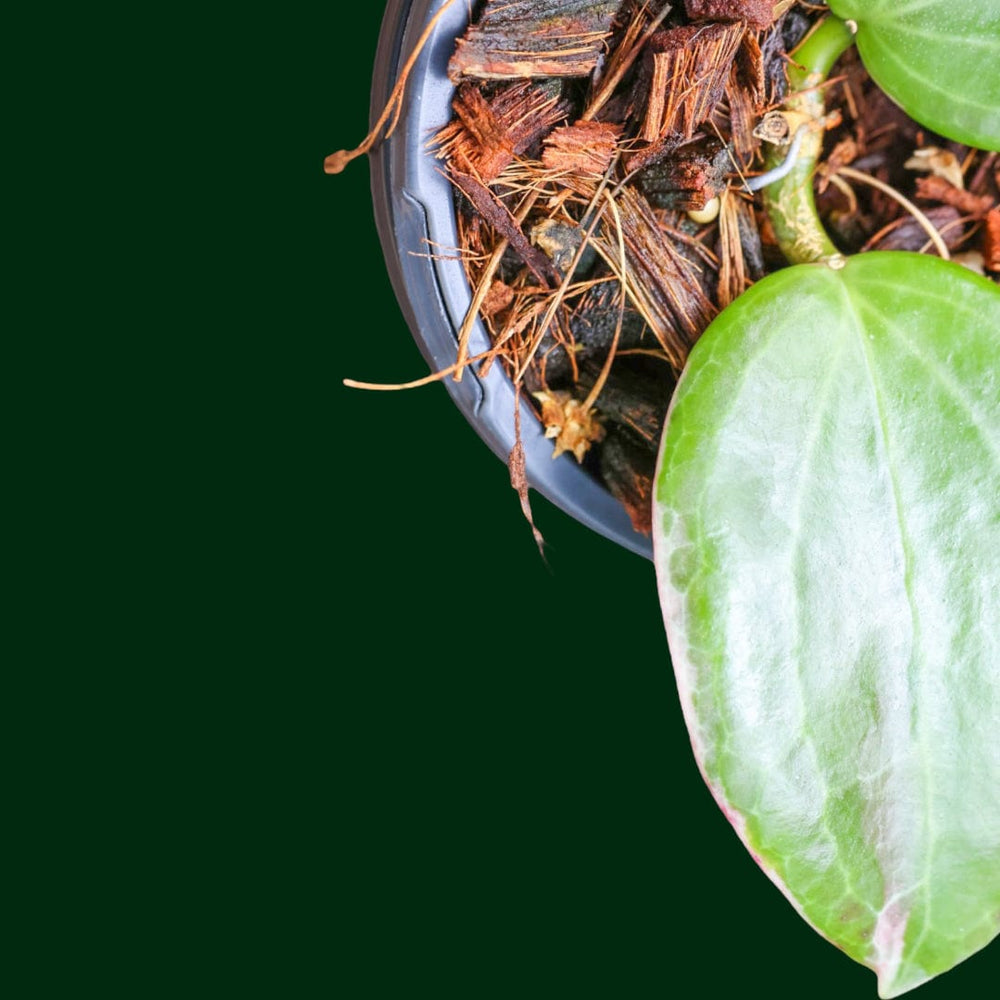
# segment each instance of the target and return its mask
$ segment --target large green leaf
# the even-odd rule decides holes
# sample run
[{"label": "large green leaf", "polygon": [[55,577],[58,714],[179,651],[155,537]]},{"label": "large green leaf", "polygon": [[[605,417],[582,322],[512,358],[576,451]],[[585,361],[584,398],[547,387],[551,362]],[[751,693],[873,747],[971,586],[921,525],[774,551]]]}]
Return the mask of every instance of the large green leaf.
[{"label": "large green leaf", "polygon": [[857,46],[864,64],[878,85],[917,121],[944,136],[985,149],[1000,149],[1000,0],[829,0],[829,8],[842,19],[852,19],[858,23]]},{"label": "large green leaf", "polygon": [[1000,928],[1000,288],[955,264],[907,253],[872,253],[851,258],[842,270],[804,264],[777,272],[754,286],[716,319],[694,349],[671,406],[657,473],[654,519],[656,573],[678,687],[699,767],[722,808],[761,866],[819,932],[878,974],[880,996],[894,997],[952,966],[991,941]]}]

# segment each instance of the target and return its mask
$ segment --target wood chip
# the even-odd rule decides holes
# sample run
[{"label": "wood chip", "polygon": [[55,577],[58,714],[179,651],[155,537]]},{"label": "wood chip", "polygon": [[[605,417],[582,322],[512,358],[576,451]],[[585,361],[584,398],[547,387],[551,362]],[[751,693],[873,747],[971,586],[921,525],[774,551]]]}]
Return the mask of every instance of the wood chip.
[{"label": "wood chip", "polygon": [[[627,294],[645,320],[670,361],[679,370],[683,367],[690,349],[715,315],[716,310],[706,295],[694,266],[684,257],[663,231],[651,206],[638,190],[627,186],[618,195],[616,201],[626,253],[625,272]],[[595,243],[607,259],[618,260],[618,234],[606,226]]]},{"label": "wood chip", "polygon": [[702,210],[710,199],[720,196],[727,186],[727,175],[732,169],[732,154],[718,138],[709,137],[678,149],[673,156],[656,163],[642,171],[637,178],[637,182],[652,205],[658,208],[668,208],[686,212]]},{"label": "wood chip", "polygon": [[[895,225],[873,245],[873,249],[919,251],[928,241],[928,234],[920,223],[910,215],[904,215],[899,217]],[[948,249],[952,250],[960,245],[964,237],[964,227],[957,224],[961,216],[958,210],[950,206],[940,206],[926,210],[925,215],[940,233]]]},{"label": "wood chip", "polygon": [[746,32],[740,44],[735,63],[739,80],[746,89],[748,98],[752,103],[758,116],[763,113],[768,103],[766,93],[767,86],[765,60],[761,45],[756,34],[752,32]]},{"label": "wood chip", "polygon": [[744,21],[754,30],[764,30],[774,22],[775,9],[774,0],[685,0],[685,8],[691,21]]},{"label": "wood chip", "polygon": [[548,88],[536,86],[531,81],[520,81],[500,88],[488,101],[475,84],[465,83],[458,88],[453,103],[455,118],[438,133],[433,142],[437,147],[436,157],[447,160],[463,173],[472,173],[487,185],[496,179],[513,160],[536,142],[566,116],[569,106]]},{"label": "wood chip", "polygon": [[652,529],[652,494],[656,455],[638,447],[624,434],[610,432],[601,449],[601,474],[611,493],[625,508],[635,531],[647,535]]},{"label": "wood chip", "polygon": [[617,150],[617,144],[622,132],[622,126],[613,123],[580,121],[573,125],[556,128],[546,137],[542,160],[544,166],[550,170],[600,178],[606,172]]},{"label": "wood chip", "polygon": [[916,196],[925,200],[935,201],[955,207],[964,215],[969,215],[975,218],[981,218],[996,207],[996,200],[988,195],[980,196],[956,187],[940,176],[917,177],[915,184]]},{"label": "wood chip", "polygon": [[449,78],[456,84],[463,78],[494,79],[533,77],[577,77],[589,75],[598,64],[615,17],[622,5],[622,0],[488,0],[479,21],[468,28],[464,36],[458,40],[448,67]]},{"label": "wood chip", "polygon": [[735,63],[731,69],[725,92],[729,110],[730,132],[734,159],[743,173],[749,170],[759,150],[760,142],[754,132],[754,127],[760,119],[763,103],[755,101],[749,89],[743,83],[743,74]]},{"label": "wood chip", "polygon": [[712,24],[705,26],[683,26],[657,34],[651,43],[652,69],[647,102],[640,137],[651,144],[670,137],[690,140],[697,128],[707,120],[723,95],[732,65],[746,30],[742,24]]},{"label": "wood chip", "polygon": [[490,286],[482,305],[480,311],[484,318],[489,318],[509,308],[515,297],[515,290],[509,285],[496,278]]},{"label": "wood chip", "polygon": [[984,267],[995,273],[1000,273],[1000,209],[994,208],[985,217],[983,244]]},{"label": "wood chip", "polygon": [[718,256],[720,261],[717,290],[718,308],[723,309],[744,293],[749,285],[747,265],[741,243],[742,234],[752,228],[753,214],[752,205],[734,192],[728,192],[723,199],[719,219],[719,249]]}]

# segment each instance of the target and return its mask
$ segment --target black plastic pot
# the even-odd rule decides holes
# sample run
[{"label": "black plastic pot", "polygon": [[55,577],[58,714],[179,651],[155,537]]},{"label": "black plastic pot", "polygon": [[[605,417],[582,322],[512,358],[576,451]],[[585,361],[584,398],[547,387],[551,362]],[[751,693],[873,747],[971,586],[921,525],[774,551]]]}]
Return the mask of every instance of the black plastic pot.
[{"label": "black plastic pot", "polygon": [[[390,139],[377,146],[370,158],[375,218],[390,278],[404,316],[426,362],[436,371],[455,363],[458,332],[472,299],[462,265],[456,260],[429,259],[429,246],[456,247],[458,243],[452,188],[426,147],[428,139],[450,119],[453,88],[445,72],[456,38],[467,25],[468,5],[460,1],[445,12],[415,64],[406,92],[399,126]],[[566,513],[615,542],[650,559],[652,555],[650,538],[635,531],[623,506],[567,453],[553,461],[552,448],[529,404],[522,400],[521,429],[529,484]],[[461,381],[443,380],[458,408],[494,453],[506,463],[514,442],[515,389],[498,364],[483,380],[467,369]],[[382,112],[402,67],[430,20],[446,0],[389,0],[384,14],[373,77],[371,114],[373,123]],[[469,347],[472,355],[489,348],[486,329],[477,322]]]}]

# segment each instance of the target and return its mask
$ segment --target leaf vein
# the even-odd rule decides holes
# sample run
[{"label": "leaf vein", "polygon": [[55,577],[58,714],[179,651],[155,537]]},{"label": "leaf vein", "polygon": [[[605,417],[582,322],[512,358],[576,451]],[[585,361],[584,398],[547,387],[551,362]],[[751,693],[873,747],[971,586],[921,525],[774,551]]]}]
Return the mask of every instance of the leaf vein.
[{"label": "leaf vein", "polygon": [[920,73],[910,64],[900,58],[891,45],[878,36],[869,36],[867,43],[870,47],[879,49],[880,53],[900,68],[902,75],[916,81],[916,87],[933,91],[943,96],[951,106],[959,105],[976,108],[984,112],[990,117],[996,115],[996,107],[991,103],[978,101],[969,96],[967,90],[960,93],[937,84],[933,79]]},{"label": "leaf vein", "polygon": [[971,424],[993,458],[995,464],[1000,468],[1000,441],[995,440],[988,431],[989,425],[975,404],[971,402],[954,381],[946,375],[941,366],[930,359],[908,338],[902,328],[888,316],[870,308],[862,306],[863,310],[876,317],[884,326],[896,342],[900,343],[903,347],[941,387],[945,393],[968,417]]}]

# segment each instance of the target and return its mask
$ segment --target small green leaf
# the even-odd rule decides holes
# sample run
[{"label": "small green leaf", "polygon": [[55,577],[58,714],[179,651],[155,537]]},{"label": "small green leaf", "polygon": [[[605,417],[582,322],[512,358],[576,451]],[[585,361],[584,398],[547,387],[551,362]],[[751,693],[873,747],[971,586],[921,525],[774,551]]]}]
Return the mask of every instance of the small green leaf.
[{"label": "small green leaf", "polygon": [[870,253],[851,258],[842,270],[804,264],[773,273],[720,314],[696,346],[674,396],[661,449],[654,502],[654,551],[665,624],[687,725],[703,777],[750,851],[810,924],[849,955],[877,972],[881,997],[894,997],[947,970],[991,941],[1000,924],[1000,288],[956,264],[907,253]]},{"label": "small green leaf", "polygon": [[1000,150],[1000,0],[829,0],[829,8],[840,18],[853,20],[858,24],[857,45],[862,60],[876,83],[916,121],[942,135],[983,149]]}]

